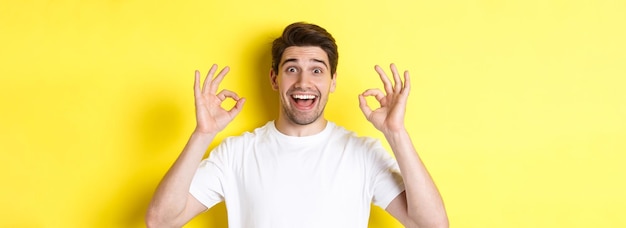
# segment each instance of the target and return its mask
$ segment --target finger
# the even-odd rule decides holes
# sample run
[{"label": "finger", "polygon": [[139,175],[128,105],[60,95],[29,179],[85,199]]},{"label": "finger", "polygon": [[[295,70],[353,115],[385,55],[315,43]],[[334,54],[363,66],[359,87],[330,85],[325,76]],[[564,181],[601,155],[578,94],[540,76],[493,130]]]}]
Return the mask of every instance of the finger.
[{"label": "finger", "polygon": [[210,92],[214,94],[217,90],[219,86],[219,85],[227,73],[229,72],[230,68],[227,66],[223,68],[218,74],[211,82]]},{"label": "finger", "polygon": [[384,97],[384,96],[383,92],[379,89],[367,89],[363,94],[363,96],[373,96],[379,101],[383,99]]},{"label": "finger", "polygon": [[228,111],[231,117],[234,117],[240,113],[246,100],[245,98],[240,98],[242,99],[238,99],[234,106]]},{"label": "finger", "polygon": [[235,100],[239,100],[239,96],[234,92],[229,90],[221,90],[217,95],[217,97],[221,100],[219,101],[223,101],[227,98],[231,98]]},{"label": "finger", "polygon": [[202,90],[204,94],[208,94],[209,90],[209,84],[210,84],[212,80],[211,79],[215,72],[217,68],[217,65],[215,64],[213,64],[210,69],[206,76],[202,89]]},{"label": "finger", "polygon": [[201,94],[200,85],[200,73],[197,69],[195,72],[194,89],[194,96],[197,97]]},{"label": "finger", "polygon": [[381,90],[377,89],[367,89],[362,95],[365,97],[370,96],[374,96],[381,106],[385,106],[386,105],[386,101],[384,98],[385,96]]},{"label": "finger", "polygon": [[388,94],[392,93],[392,86],[390,81],[387,76],[383,70],[380,66],[376,65],[375,68],[375,69],[378,73],[384,86],[385,92]]},{"label": "finger", "polygon": [[404,88],[402,89],[402,93],[408,95],[410,91],[410,76],[408,70],[404,72]]},{"label": "finger", "polygon": [[369,115],[373,112],[367,103],[367,102],[364,95],[363,94],[359,94],[359,106],[363,114],[365,115],[366,119],[369,119]]},{"label": "finger", "polygon": [[390,66],[392,73],[394,81],[394,87],[393,85],[394,91],[395,92],[401,92],[402,88],[403,88],[402,81],[398,72],[396,65],[392,63]]}]

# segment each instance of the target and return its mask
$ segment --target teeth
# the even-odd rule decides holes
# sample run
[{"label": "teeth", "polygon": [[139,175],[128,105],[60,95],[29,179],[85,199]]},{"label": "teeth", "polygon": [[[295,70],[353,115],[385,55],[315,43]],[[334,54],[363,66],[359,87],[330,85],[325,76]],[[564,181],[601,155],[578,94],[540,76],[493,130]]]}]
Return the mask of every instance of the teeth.
[{"label": "teeth", "polygon": [[293,98],[298,99],[313,99],[316,97],[313,95],[303,95],[300,94],[296,95],[292,95]]}]

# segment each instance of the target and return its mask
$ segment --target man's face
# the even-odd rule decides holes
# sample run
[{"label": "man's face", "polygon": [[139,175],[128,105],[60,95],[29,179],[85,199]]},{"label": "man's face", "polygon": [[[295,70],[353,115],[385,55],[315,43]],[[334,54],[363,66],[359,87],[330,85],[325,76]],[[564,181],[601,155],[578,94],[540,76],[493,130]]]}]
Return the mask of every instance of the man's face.
[{"label": "man's face", "polygon": [[315,122],[323,113],[330,92],[334,92],[336,75],[331,76],[331,72],[328,57],[325,51],[319,47],[311,46],[297,47],[299,46],[293,46],[285,49],[278,67],[278,72],[271,72],[271,78],[273,89],[279,92],[282,109],[280,113],[291,122],[301,125],[306,125]]}]

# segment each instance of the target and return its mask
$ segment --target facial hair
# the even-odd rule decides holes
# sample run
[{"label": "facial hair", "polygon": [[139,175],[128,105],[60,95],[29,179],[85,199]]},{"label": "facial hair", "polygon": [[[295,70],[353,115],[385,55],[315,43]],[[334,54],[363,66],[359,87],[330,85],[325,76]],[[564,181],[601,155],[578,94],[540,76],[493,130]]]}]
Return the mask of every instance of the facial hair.
[{"label": "facial hair", "polygon": [[[282,107],[283,112],[288,119],[293,123],[300,125],[307,125],[312,123],[319,119],[324,112],[325,108],[325,103],[321,109],[317,109],[322,105],[322,100],[321,95],[317,95],[317,102],[316,106],[312,112],[308,113],[301,113],[294,107],[290,106],[292,97],[288,96],[286,102],[283,97]],[[290,92],[286,94],[291,94]]]},{"label": "facial hair", "polygon": [[312,123],[319,119],[322,114],[324,110],[324,108],[323,108],[315,113],[311,113],[310,115],[306,116],[298,115],[296,112],[298,111],[293,111],[288,108],[287,105],[283,105],[283,110],[286,116],[290,121],[299,125],[307,125]]}]

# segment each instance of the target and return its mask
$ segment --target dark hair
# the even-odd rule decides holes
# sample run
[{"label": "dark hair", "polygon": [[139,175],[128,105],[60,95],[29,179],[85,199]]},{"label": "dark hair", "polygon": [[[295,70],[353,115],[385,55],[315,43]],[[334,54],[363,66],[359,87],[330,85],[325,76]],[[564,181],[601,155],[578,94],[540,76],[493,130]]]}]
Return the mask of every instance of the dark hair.
[{"label": "dark hair", "polygon": [[335,74],[338,61],[338,55],[337,46],[334,39],[331,34],[327,32],[324,28],[314,24],[301,22],[297,22],[287,26],[284,30],[282,36],[281,36],[274,40],[272,47],[272,68],[274,72],[278,72],[278,67],[285,49],[292,46],[316,46],[325,51],[328,56],[331,73],[331,77]]}]

